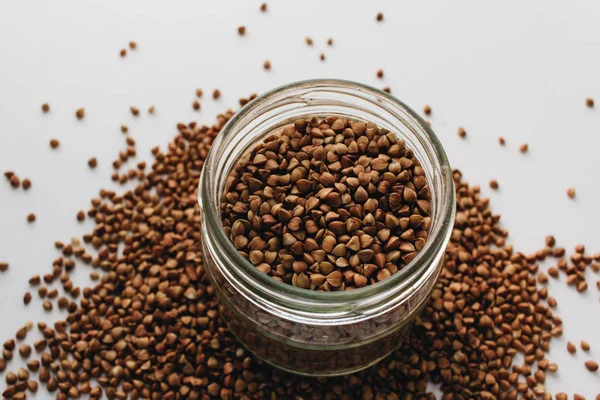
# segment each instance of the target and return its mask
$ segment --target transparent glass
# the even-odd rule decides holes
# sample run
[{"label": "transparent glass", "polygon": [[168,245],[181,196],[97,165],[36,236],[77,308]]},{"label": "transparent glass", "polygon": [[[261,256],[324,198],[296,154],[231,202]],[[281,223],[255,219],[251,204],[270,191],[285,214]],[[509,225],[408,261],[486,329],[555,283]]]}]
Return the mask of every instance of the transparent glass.
[{"label": "transparent glass", "polygon": [[[412,110],[393,96],[379,90],[357,83],[338,80],[313,80],[294,83],[268,92],[248,104],[229,121],[215,140],[202,172],[199,187],[199,202],[201,210],[204,265],[220,301],[223,314],[232,331],[243,344],[258,357],[275,366],[295,373],[321,376],[346,374],[368,367],[386,356],[401,344],[414,320],[428,299],[442,268],[443,256],[453,226],[455,210],[455,195],[451,170],[444,150],[429,126]],[[431,192],[431,228],[426,245],[413,261],[385,281],[353,290],[336,292],[322,292],[298,288],[278,281],[257,270],[252,264],[240,255],[222,229],[219,206],[228,176],[238,161],[258,141],[298,119],[314,116],[324,117],[334,115],[372,122],[402,137],[424,168]]]}]

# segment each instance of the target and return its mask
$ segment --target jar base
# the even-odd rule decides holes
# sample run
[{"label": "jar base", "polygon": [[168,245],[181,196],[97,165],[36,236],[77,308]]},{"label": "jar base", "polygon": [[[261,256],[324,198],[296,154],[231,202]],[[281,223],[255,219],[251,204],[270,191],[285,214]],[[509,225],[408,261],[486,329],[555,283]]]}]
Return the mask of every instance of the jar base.
[{"label": "jar base", "polygon": [[258,330],[243,322],[242,318],[236,316],[225,305],[221,304],[221,314],[229,327],[229,331],[239,342],[243,347],[258,359],[273,367],[296,375],[318,377],[329,377],[347,375],[366,369],[380,362],[401,346],[410,334],[416,318],[420,313],[427,302],[423,301],[417,308],[412,318],[397,329],[386,335],[369,342],[356,346],[325,348],[316,348],[312,346],[297,346],[285,341],[278,340],[271,337],[265,332]]},{"label": "jar base", "polygon": [[[357,367],[349,368],[346,370],[313,373],[298,371],[286,368],[264,358],[257,354],[253,352],[243,344],[244,348],[251,353],[258,359],[268,365],[279,370],[284,371],[288,373],[300,376],[311,377],[334,377],[350,375],[369,368],[375,365],[390,355],[395,349],[390,350],[390,352],[383,356],[372,361],[367,364]],[[239,338],[234,334],[234,335],[239,341]],[[401,345],[402,343],[398,344]]]}]

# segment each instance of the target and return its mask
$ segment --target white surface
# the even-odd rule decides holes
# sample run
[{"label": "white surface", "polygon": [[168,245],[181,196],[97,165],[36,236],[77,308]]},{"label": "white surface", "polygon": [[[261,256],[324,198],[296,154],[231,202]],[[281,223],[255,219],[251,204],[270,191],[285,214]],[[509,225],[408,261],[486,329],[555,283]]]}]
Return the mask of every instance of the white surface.
[{"label": "white surface", "polygon": [[[453,167],[460,168],[469,182],[481,185],[511,236],[515,249],[529,253],[542,247],[545,235],[552,233],[567,249],[584,242],[591,252],[600,251],[600,186],[600,23],[600,2],[489,2],[471,1],[449,2],[269,1],[269,12],[259,13],[260,1],[113,2],[72,0],[55,1],[0,1],[0,171],[13,170],[22,178],[29,177],[34,184],[28,192],[16,191],[0,176],[0,259],[10,262],[10,271],[0,275],[0,341],[10,338],[27,320],[57,319],[60,313],[44,314],[36,294],[29,308],[21,303],[31,275],[49,272],[57,253],[52,242],[82,235],[92,226],[75,221],[76,211],[89,208],[89,200],[101,188],[113,187],[111,162],[126,145],[119,126],[126,123],[138,144],[138,159],[147,159],[152,145],[164,145],[173,137],[177,121],[213,122],[216,113],[237,105],[237,98],[301,79],[321,77],[347,78],[380,87],[391,86],[392,93],[420,112],[425,103],[432,105],[431,123],[447,150]],[[582,364],[590,357],[600,362],[600,304],[595,282],[600,276],[589,273],[589,291],[582,296],[564,284],[564,277],[547,285],[559,302],[558,314],[564,321],[564,337],[553,341],[549,358],[559,364],[559,374],[548,376],[547,387],[551,392],[581,393],[589,399],[600,393],[600,375],[589,373]],[[564,347],[568,339],[578,343],[583,338],[593,345],[590,354],[569,355]],[[194,112],[191,106],[197,86],[205,90],[201,112]],[[139,45],[122,60],[118,52],[134,39]],[[90,269],[78,265],[78,281],[85,283]],[[596,97],[598,107],[592,111],[584,106],[585,97]],[[498,179],[501,189],[494,193],[486,187],[490,178]],[[55,136],[62,143],[58,151],[51,151],[47,142]],[[92,155],[99,159],[99,167],[91,172],[86,163]],[[78,107],[86,107],[86,118],[79,122],[73,114]],[[577,189],[577,200],[569,200],[564,192],[571,186]],[[464,141],[455,134],[459,125],[465,127],[469,137]],[[224,96],[216,103],[209,95],[217,86]],[[38,220],[30,226],[25,219],[28,212],[36,212]],[[531,152],[522,156],[517,147],[527,141]],[[130,104],[143,110],[137,119],[130,114]],[[44,101],[51,105],[51,112],[43,115],[39,108]],[[246,37],[237,36],[238,25],[247,25]],[[311,36],[316,44],[311,48],[304,44],[304,36]],[[383,67],[386,78],[378,81],[374,72]],[[385,13],[384,23],[374,22],[378,10]],[[271,72],[261,68],[267,58],[273,63]],[[496,141],[502,135],[508,143],[503,149]],[[149,105],[156,105],[155,116],[146,112]],[[336,41],[330,49],[325,42],[330,36]],[[319,61],[320,52],[326,53],[326,62]]]}]

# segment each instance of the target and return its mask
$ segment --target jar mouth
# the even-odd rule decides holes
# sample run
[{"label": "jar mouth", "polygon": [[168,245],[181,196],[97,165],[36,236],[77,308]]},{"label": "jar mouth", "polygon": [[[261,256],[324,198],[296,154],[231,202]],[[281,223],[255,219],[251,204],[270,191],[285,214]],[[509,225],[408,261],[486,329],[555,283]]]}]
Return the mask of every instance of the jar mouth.
[{"label": "jar mouth", "polygon": [[[301,302],[308,302],[312,305],[322,304],[328,306],[350,302],[360,299],[379,297],[405,284],[408,279],[425,272],[429,267],[434,268],[435,262],[431,263],[432,258],[441,259],[451,233],[454,222],[455,204],[455,194],[452,173],[446,154],[438,138],[426,122],[412,109],[395,97],[383,91],[361,83],[335,79],[316,79],[295,82],[278,87],[263,94],[246,105],[228,121],[214,141],[202,171],[199,184],[198,199],[203,217],[203,223],[211,227],[203,231],[211,235],[211,244],[218,246],[237,268],[235,272],[245,277],[245,281],[256,289],[267,292],[274,297],[283,296],[292,296]],[[236,133],[234,127],[256,113],[265,103],[282,98],[287,93],[301,91],[308,93],[325,88],[345,90],[350,89],[358,93],[368,95],[373,98],[374,103],[381,106],[385,102],[395,116],[419,130],[420,140],[427,148],[428,155],[433,159],[440,187],[432,191],[432,225],[424,247],[411,262],[390,277],[380,282],[352,290],[335,292],[324,292],[300,288],[279,281],[260,271],[239,253],[225,233],[220,219],[220,205],[223,187],[219,187],[207,176],[217,173],[229,174],[231,170],[223,171],[218,166],[220,159],[215,155],[229,137]],[[221,179],[223,185],[226,180],[226,176]],[[328,107],[323,107],[325,115]]]}]

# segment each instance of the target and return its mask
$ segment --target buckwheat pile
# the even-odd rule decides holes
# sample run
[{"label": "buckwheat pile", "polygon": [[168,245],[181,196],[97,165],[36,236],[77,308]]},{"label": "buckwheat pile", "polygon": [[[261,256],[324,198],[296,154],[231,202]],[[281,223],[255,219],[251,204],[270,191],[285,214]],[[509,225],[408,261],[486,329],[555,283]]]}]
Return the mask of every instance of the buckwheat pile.
[{"label": "buckwheat pile", "polygon": [[[457,215],[442,275],[428,304],[407,341],[395,353],[369,370],[343,377],[322,379],[294,376],[269,367],[244,350],[224,325],[214,291],[205,275],[200,248],[200,219],[197,201],[197,183],[211,143],[232,112],[228,111],[212,126],[179,124],[179,132],[164,152],[155,147],[150,171],[132,174],[139,182],[136,188],[119,193],[102,189],[86,215],[96,222],[92,232],[68,244],[56,242],[60,254],[47,275],[32,277],[30,283],[44,299],[44,308],[60,307],[65,313],[65,319],[51,324],[36,324],[45,338],[31,343],[26,334],[34,325],[26,326],[4,344],[0,370],[11,369],[11,358],[27,358],[27,368],[5,373],[4,397],[18,399],[47,389],[58,399],[81,397],[119,399],[405,399],[434,398],[427,383],[439,384],[445,399],[551,398],[544,387],[545,378],[559,369],[547,355],[552,338],[562,334],[561,320],[551,312],[556,302],[538,280],[538,261],[548,256],[559,256],[558,271],[581,278],[579,273],[589,265],[596,269],[600,256],[587,256],[582,247],[571,260],[563,258],[565,249],[553,249],[554,239],[535,255],[524,255],[505,242],[508,232],[499,226],[500,217],[491,212],[488,199],[481,197],[478,187],[464,182],[459,171],[454,172],[457,197]],[[98,285],[82,289],[74,286],[69,276],[73,268],[90,268]],[[525,356],[523,365],[513,362],[518,354]],[[597,366],[588,362],[590,371]]]}]

